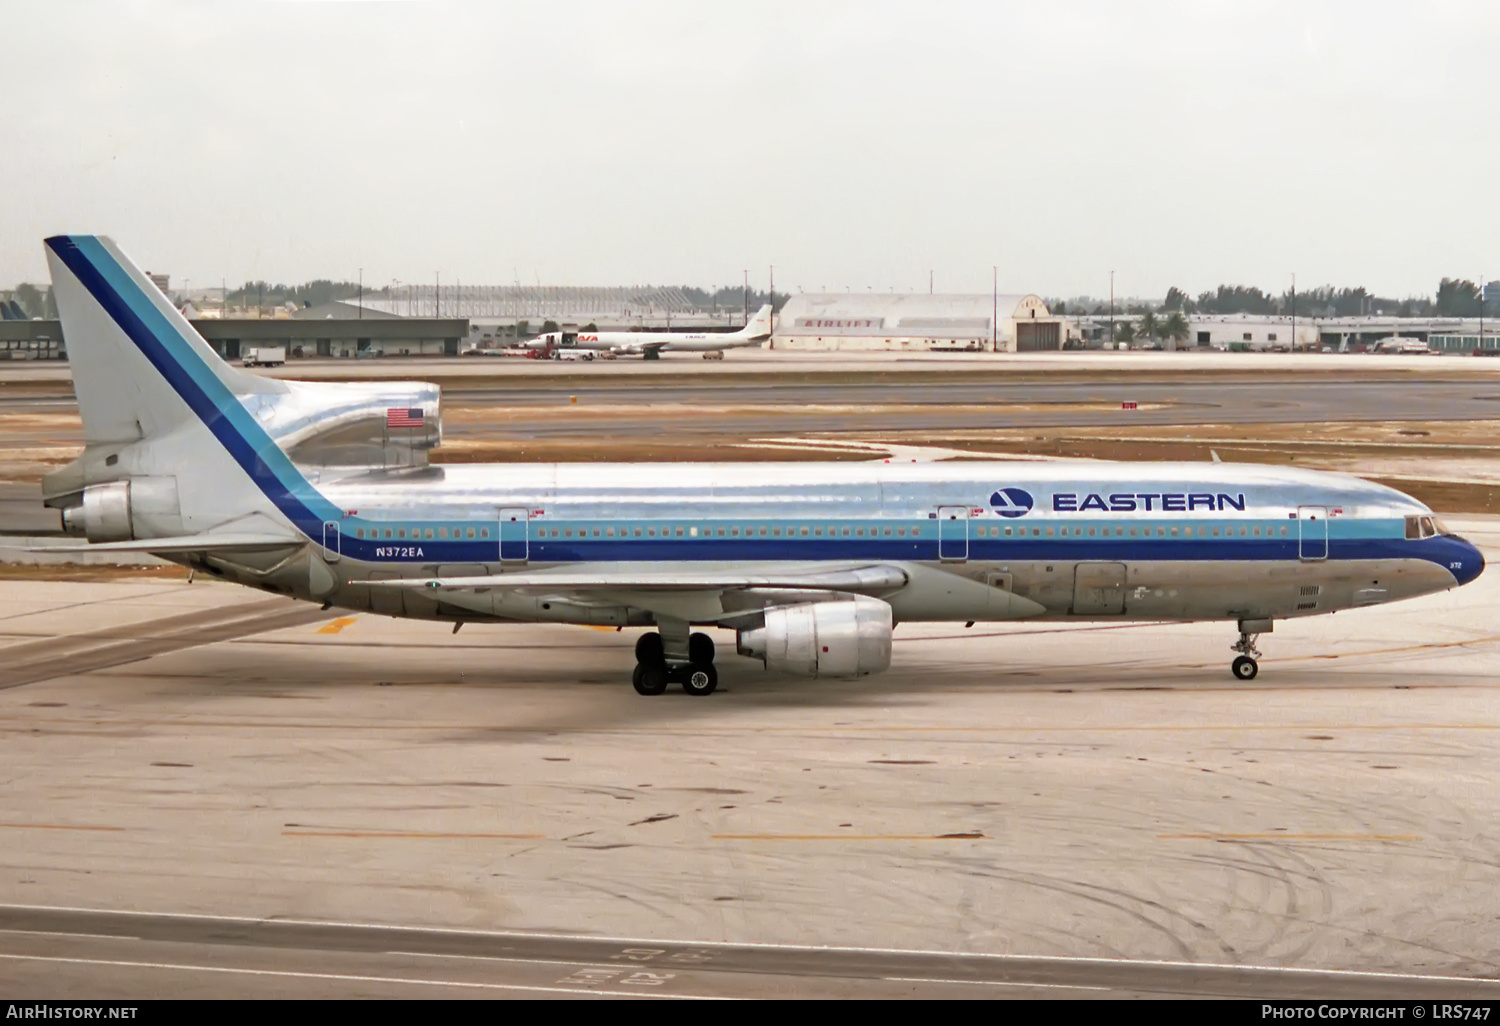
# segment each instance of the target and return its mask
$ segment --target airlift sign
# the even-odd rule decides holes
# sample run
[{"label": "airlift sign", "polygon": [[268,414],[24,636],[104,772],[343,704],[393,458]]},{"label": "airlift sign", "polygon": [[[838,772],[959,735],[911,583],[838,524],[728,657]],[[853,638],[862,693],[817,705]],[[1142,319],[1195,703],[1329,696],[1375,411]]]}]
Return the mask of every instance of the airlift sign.
[{"label": "airlift sign", "polygon": [[1246,501],[1244,493],[1232,495],[1224,493],[1113,493],[1106,495],[1089,493],[1080,497],[1079,493],[1054,493],[1052,507],[1055,512],[1079,512],[1090,511],[1117,512],[1154,511],[1177,512],[1246,510]]}]

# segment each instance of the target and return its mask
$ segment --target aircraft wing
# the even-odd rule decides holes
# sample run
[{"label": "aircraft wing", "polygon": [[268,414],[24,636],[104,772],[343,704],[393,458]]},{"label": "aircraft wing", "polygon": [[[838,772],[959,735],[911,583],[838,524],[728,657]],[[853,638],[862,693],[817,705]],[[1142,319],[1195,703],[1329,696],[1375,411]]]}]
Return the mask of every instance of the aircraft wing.
[{"label": "aircraft wing", "polygon": [[734,571],[680,572],[618,570],[517,573],[471,577],[429,578],[352,582],[373,587],[456,591],[478,589],[533,589],[663,591],[716,590],[763,588],[876,593],[898,589],[906,585],[909,576],[898,567],[878,564],[834,569],[770,571],[747,573]]},{"label": "aircraft wing", "polygon": [[305,543],[306,539],[285,535],[266,533],[209,533],[166,538],[146,539],[90,544],[75,550],[56,546],[30,546],[29,551],[52,552],[179,552],[283,548],[298,546]]}]

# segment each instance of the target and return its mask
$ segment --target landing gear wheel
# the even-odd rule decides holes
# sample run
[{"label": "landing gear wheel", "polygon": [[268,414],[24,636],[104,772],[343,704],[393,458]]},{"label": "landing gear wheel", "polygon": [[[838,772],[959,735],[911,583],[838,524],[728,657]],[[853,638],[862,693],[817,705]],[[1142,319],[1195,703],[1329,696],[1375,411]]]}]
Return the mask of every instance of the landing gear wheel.
[{"label": "landing gear wheel", "polygon": [[635,646],[635,655],[638,663],[645,666],[665,665],[664,643],[660,633],[651,632],[641,635],[637,640]]},{"label": "landing gear wheel", "polygon": [[702,633],[695,633],[690,636],[688,649],[690,661],[695,664],[713,664],[715,655],[715,643],[711,637]]},{"label": "landing gear wheel", "polygon": [[1245,681],[1254,679],[1258,672],[1258,665],[1255,659],[1242,655],[1233,660],[1232,671],[1237,679]]},{"label": "landing gear wheel", "polygon": [[633,672],[632,681],[635,691],[644,696],[654,696],[661,695],[666,689],[668,682],[668,675],[667,668],[663,665],[654,665],[638,664]]},{"label": "landing gear wheel", "polygon": [[677,672],[683,689],[688,695],[705,696],[712,694],[717,686],[717,671],[711,663],[696,663],[680,668]]}]

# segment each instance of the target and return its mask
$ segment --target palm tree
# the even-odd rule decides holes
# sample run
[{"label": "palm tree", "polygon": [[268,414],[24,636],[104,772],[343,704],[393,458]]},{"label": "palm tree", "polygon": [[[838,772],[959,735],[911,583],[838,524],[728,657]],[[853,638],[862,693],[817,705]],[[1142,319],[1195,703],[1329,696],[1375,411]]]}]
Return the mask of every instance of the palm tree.
[{"label": "palm tree", "polygon": [[1139,336],[1150,342],[1160,337],[1162,333],[1161,325],[1153,312],[1148,310],[1141,316],[1138,330]]},{"label": "palm tree", "polygon": [[1135,326],[1130,320],[1123,320],[1116,323],[1115,328],[1115,341],[1129,344],[1135,339]]},{"label": "palm tree", "polygon": [[1160,330],[1163,336],[1171,340],[1173,350],[1177,349],[1181,344],[1186,342],[1190,335],[1190,326],[1181,311],[1174,310],[1161,326]]}]

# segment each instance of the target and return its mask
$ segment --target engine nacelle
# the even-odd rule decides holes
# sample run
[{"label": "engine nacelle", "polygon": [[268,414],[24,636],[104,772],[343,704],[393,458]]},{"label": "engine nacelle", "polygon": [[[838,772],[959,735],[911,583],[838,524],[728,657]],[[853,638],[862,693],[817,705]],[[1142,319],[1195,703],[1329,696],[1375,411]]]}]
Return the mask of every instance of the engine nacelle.
[{"label": "engine nacelle", "polygon": [[81,503],[61,509],[62,527],[67,534],[86,537],[90,543],[132,540],[137,537],[159,537],[183,533],[176,478],[146,476],[89,485],[82,491]]},{"label": "engine nacelle", "polygon": [[856,677],[882,672],[890,667],[893,621],[891,605],[878,599],[860,596],[848,599],[765,609],[763,626],[739,632],[737,646],[739,654],[761,660],[767,669],[813,677]]},{"label": "engine nacelle", "polygon": [[62,520],[64,531],[70,535],[85,536],[90,543],[129,540],[133,538],[129,481],[115,481],[103,484],[89,485],[83,492],[81,504],[63,509]]}]

